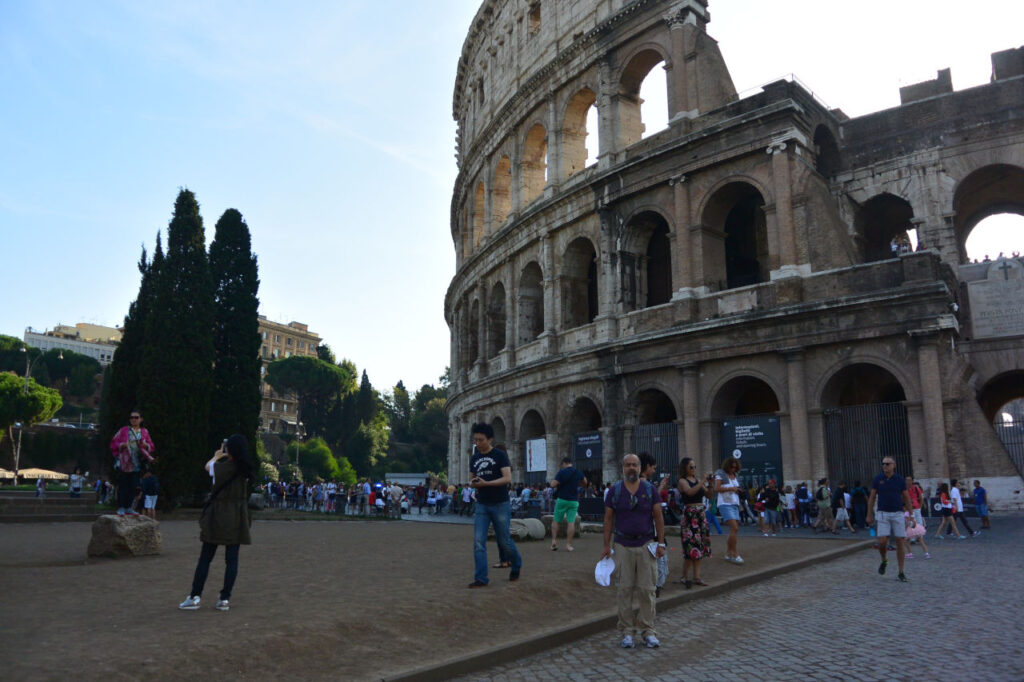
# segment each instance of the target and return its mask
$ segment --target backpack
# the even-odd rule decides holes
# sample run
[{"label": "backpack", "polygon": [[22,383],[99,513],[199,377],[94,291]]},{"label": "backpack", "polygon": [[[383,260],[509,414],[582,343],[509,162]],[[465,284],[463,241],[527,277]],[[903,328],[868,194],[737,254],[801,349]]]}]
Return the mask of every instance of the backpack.
[{"label": "backpack", "polygon": [[817,500],[823,502],[828,501],[829,497],[827,489],[822,485],[818,490],[816,496]]}]

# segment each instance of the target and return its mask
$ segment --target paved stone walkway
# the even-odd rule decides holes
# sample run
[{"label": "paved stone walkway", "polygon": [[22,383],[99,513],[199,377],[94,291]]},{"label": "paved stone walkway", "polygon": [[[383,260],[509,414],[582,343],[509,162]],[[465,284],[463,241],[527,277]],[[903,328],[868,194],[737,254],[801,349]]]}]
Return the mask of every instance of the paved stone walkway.
[{"label": "paved stone walkway", "polygon": [[604,679],[681,680],[688,682],[723,680],[920,680],[925,679],[1024,680],[1024,537],[1024,514],[995,518],[996,528],[980,537],[957,541],[926,539],[934,559],[925,560],[916,544],[905,569],[910,583],[898,583],[894,551],[885,577],[878,574],[879,555],[871,549],[820,566],[787,574],[658,615],[659,649],[619,649],[617,632],[610,631],[459,679],[466,680]]}]

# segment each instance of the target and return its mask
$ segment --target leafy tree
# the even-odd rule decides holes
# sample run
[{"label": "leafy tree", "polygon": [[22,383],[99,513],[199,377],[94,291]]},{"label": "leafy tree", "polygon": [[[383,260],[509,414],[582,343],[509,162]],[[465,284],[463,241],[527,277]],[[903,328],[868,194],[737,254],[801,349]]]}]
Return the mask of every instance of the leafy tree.
[{"label": "leafy tree", "polygon": [[[16,475],[19,470],[22,434],[25,428],[33,424],[49,420],[61,407],[62,400],[58,391],[41,386],[31,378],[27,378],[27,392],[25,379],[9,373],[1,373],[0,378],[0,439],[5,429],[12,441],[13,461],[13,468]],[[22,424],[16,440],[13,432],[14,424],[19,422]]]},{"label": "leafy tree", "polygon": [[379,473],[378,468],[383,462],[387,454],[388,440],[388,433],[386,420],[382,415],[369,423],[361,422],[354,434],[349,438],[345,448],[345,456],[359,474],[364,476]]},{"label": "leafy tree", "polygon": [[355,405],[357,421],[362,424],[368,424],[373,422],[377,414],[379,407],[379,398],[377,394],[369,380],[366,370],[363,370]]},{"label": "leafy tree", "polygon": [[355,470],[347,458],[343,456],[337,458],[338,468],[337,480],[346,486],[350,486],[356,483],[357,479],[357,475]]},{"label": "leafy tree", "polygon": [[179,192],[167,235],[167,252],[153,279],[152,308],[145,322],[145,335],[139,379],[139,402],[156,444],[162,490],[161,501],[172,508],[181,497],[195,495],[210,483],[201,466],[209,456],[208,432],[214,361],[214,293],[208,258],[205,248],[205,234],[198,204],[193,193],[184,189]]},{"label": "leafy tree", "polygon": [[335,356],[330,346],[326,343],[322,343],[316,347],[317,356],[319,359],[332,364],[336,364]]},{"label": "leafy tree", "polygon": [[298,463],[302,471],[304,480],[311,481],[318,479],[329,480],[336,479],[339,473],[338,463],[330,449],[324,440],[320,438],[314,438],[302,444],[300,450],[300,458]]},{"label": "leafy tree", "polygon": [[314,437],[325,436],[327,429],[327,422],[333,406],[338,399],[352,391],[354,387],[354,376],[341,367],[310,356],[292,356],[288,358],[273,361],[268,365],[265,380],[276,391],[282,394],[293,393],[298,396],[300,410],[299,415],[304,423],[307,434]]},{"label": "leafy tree", "polygon": [[248,439],[251,452],[257,452],[256,433],[258,426],[261,398],[259,389],[261,361],[259,357],[260,341],[258,330],[258,292],[259,284],[257,258],[252,254],[250,231],[240,212],[229,208],[217,222],[209,254],[214,287],[214,315],[213,342],[215,355],[209,432],[213,441],[238,432]]},{"label": "leafy tree", "polygon": [[108,443],[119,428],[125,424],[131,410],[139,407],[139,391],[147,322],[153,306],[155,280],[163,267],[164,257],[160,232],[156,236],[156,244],[152,261],[148,261],[144,246],[137,266],[142,277],[136,299],[131,303],[123,325],[122,338],[115,351],[112,362],[105,371],[100,416],[100,427],[99,431],[101,442]]},{"label": "leafy tree", "polygon": [[409,437],[409,429],[411,414],[411,404],[409,394],[401,379],[395,386],[391,395],[385,399],[385,403],[393,441],[407,442]]}]

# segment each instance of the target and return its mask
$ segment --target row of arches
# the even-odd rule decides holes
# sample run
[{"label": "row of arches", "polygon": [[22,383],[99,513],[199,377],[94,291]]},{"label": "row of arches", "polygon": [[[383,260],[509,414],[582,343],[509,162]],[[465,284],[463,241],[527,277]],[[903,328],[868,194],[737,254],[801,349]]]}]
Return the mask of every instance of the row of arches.
[{"label": "row of arches", "polygon": [[[647,48],[632,57],[623,70],[615,97],[599,98],[596,89],[586,85],[578,88],[566,101],[553,131],[549,131],[550,123],[536,114],[522,127],[519,139],[503,143],[487,168],[472,185],[471,197],[466,199],[461,227],[463,256],[468,256],[480,245],[486,234],[499,228],[514,211],[523,208],[542,195],[547,185],[569,179],[596,163],[598,156],[613,147],[601,135],[601,129],[618,131],[615,148],[622,149],[668,126],[667,85],[664,68],[665,56],[653,48]],[[613,107],[617,112],[617,121],[600,124]]]}]

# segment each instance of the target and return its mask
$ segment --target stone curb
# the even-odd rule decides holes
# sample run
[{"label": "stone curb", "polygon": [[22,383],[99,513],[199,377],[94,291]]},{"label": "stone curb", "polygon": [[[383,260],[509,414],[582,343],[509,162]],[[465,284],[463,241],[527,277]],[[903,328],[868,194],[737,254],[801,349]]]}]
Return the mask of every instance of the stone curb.
[{"label": "stone curb", "polygon": [[[617,615],[613,609],[605,613],[575,624],[546,630],[522,639],[484,650],[464,655],[447,662],[419,667],[382,677],[382,682],[431,682],[453,678],[517,660],[525,656],[556,648],[591,635],[613,629],[617,621]],[[658,613],[692,602],[715,596],[826,561],[838,559],[872,547],[875,540],[866,540],[815,554],[787,563],[730,580],[725,583],[657,600]]]}]

